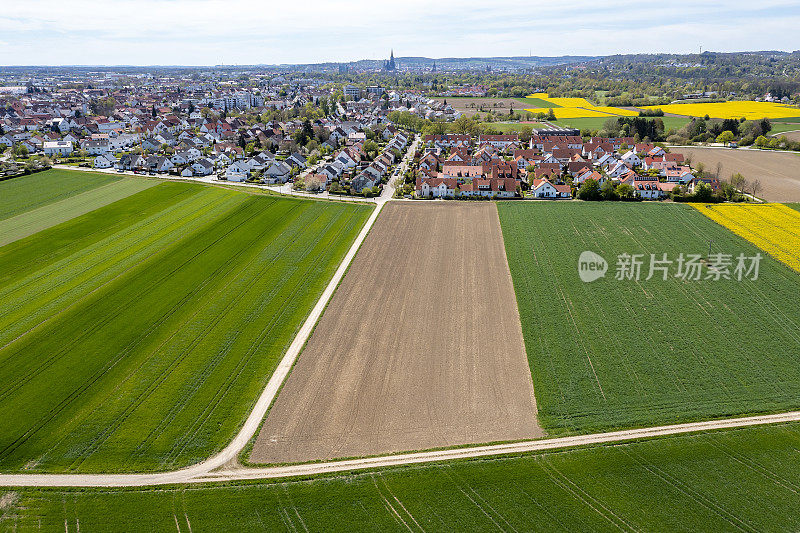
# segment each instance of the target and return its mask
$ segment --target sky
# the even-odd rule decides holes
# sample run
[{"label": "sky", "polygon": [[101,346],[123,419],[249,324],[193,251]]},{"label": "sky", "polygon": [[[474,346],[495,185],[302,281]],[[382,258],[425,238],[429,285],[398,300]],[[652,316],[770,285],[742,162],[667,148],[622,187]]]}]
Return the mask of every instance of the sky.
[{"label": "sky", "polygon": [[343,62],[361,59],[384,59],[392,48],[397,56],[451,57],[597,55],[661,52],[688,53],[700,51],[799,50],[800,4],[797,0],[681,0],[656,3],[627,0],[579,0],[514,2],[505,0],[404,0],[399,2],[322,0],[281,1],[225,0],[4,0],[0,13],[0,65],[209,65]]}]

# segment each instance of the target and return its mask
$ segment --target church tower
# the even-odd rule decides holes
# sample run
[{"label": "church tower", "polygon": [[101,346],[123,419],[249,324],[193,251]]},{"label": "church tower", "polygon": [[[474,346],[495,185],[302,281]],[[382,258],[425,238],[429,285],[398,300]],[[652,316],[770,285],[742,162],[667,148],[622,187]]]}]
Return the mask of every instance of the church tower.
[{"label": "church tower", "polygon": [[394,71],[396,70],[396,66],[394,57],[393,52],[393,48],[391,51],[389,60],[384,62],[384,70],[387,71]]}]

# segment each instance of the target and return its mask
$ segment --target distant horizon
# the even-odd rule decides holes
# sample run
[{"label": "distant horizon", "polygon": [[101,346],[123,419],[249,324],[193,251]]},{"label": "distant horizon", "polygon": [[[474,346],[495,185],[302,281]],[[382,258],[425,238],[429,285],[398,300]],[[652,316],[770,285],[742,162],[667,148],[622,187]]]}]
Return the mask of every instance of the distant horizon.
[{"label": "distant horizon", "polygon": [[[737,50],[726,51],[718,50],[703,50],[703,52],[670,52],[666,51],[644,52],[633,51],[621,53],[599,54],[522,55],[441,56],[437,57],[423,55],[405,56],[395,54],[395,60],[400,61],[406,59],[439,61],[460,60],[504,59],[509,58],[519,59],[528,57],[545,59],[578,58],[582,57],[591,58],[603,58],[619,56],[646,55],[663,55],[688,56],[706,54],[752,54],[781,53],[790,54],[800,51],[800,48],[792,50],[781,49]],[[352,59],[348,60],[323,60],[301,63],[269,63],[263,62],[255,63],[197,64],[126,64],[122,63],[116,64],[12,64],[0,65],[0,68],[142,68],[207,68],[262,67],[285,67],[330,64],[349,64],[363,62],[379,62],[388,58],[388,52],[386,57]]]},{"label": "distant horizon", "polygon": [[633,53],[693,53],[708,49],[719,51],[750,50],[792,51],[798,48],[795,29],[800,26],[800,6],[791,0],[764,0],[756,5],[742,0],[695,2],[680,0],[645,6],[632,0],[617,0],[601,5],[589,0],[571,0],[557,4],[534,0],[522,6],[509,0],[497,0],[490,6],[476,0],[443,1],[432,4],[423,0],[409,0],[400,9],[384,4],[365,6],[357,2],[338,0],[310,0],[299,6],[278,2],[263,3],[252,0],[109,0],[100,6],[89,0],[32,0],[7,4],[0,15],[0,62],[8,66],[133,66],[299,65],[385,59],[393,48],[399,57],[505,57],[581,55],[602,56]]}]

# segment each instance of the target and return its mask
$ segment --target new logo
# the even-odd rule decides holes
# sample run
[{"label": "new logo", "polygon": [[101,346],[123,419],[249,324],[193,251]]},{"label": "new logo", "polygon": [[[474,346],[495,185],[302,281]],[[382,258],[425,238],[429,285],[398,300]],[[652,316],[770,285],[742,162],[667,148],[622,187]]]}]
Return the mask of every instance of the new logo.
[{"label": "new logo", "polygon": [[578,261],[578,272],[581,280],[588,283],[604,277],[608,269],[608,264],[604,258],[595,252],[589,251],[585,251],[580,254]]}]

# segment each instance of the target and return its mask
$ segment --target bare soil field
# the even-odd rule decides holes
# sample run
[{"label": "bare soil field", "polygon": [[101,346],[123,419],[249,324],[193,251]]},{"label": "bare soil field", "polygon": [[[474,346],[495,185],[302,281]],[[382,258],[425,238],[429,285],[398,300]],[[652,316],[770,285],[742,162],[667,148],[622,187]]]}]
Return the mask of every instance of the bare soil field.
[{"label": "bare soil field", "polygon": [[774,135],[777,137],[781,137],[785,136],[788,140],[795,141],[800,141],[800,131],[791,131],[787,132]]},{"label": "bare soil field", "polygon": [[691,156],[693,166],[700,162],[704,164],[708,172],[715,172],[717,163],[722,163],[720,178],[727,179],[734,173],[739,172],[749,180],[759,179],[762,185],[762,190],[758,195],[768,201],[777,202],[800,202],[800,154],[785,152],[776,152],[742,149],[735,150],[731,149],[687,147],[675,147],[673,151],[682,153],[687,157]]},{"label": "bare soil field", "polygon": [[363,456],[466,444],[534,438],[544,435],[537,421],[532,380],[525,353],[519,317],[496,207],[493,203],[459,204],[393,202],[387,205],[355,259],[265,420],[249,460],[255,463],[281,463]]},{"label": "bare soil field", "polygon": [[480,111],[482,105],[484,113],[490,110],[507,113],[512,107],[516,113],[532,107],[514,98],[465,97],[449,97],[447,98],[437,98],[434,100],[441,101],[446,100],[453,108],[468,116],[471,116]]}]

